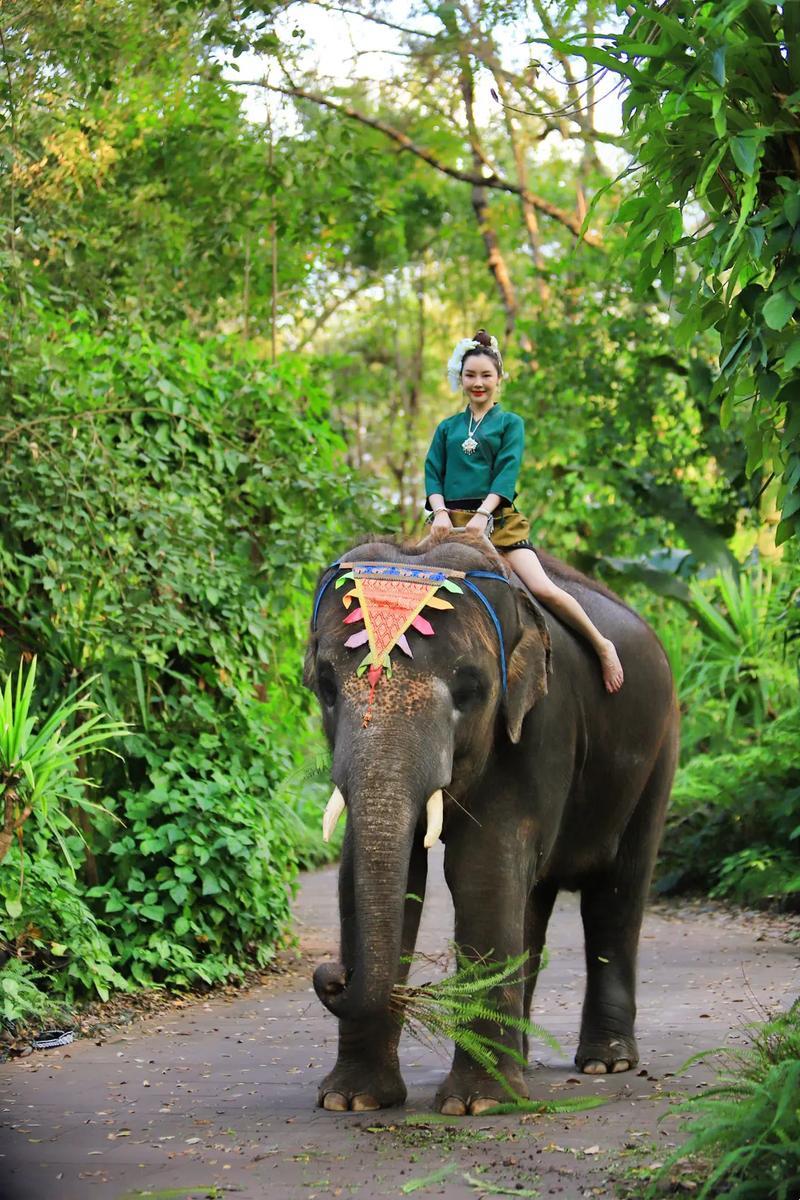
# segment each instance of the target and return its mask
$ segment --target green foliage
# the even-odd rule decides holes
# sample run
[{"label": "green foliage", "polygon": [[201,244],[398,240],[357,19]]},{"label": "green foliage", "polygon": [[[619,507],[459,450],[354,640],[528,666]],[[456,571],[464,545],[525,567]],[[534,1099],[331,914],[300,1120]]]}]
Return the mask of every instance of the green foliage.
[{"label": "green foliage", "polygon": [[161,982],[181,986],[200,981],[210,984],[240,974],[245,964],[263,967],[273,958],[275,944],[285,926],[287,893],[296,871],[291,824],[284,810],[270,799],[270,778],[273,767],[264,745],[244,753],[239,748],[255,735],[256,723],[230,715],[218,734],[206,731],[198,736],[146,749],[147,785],[133,791],[123,789],[118,800],[125,830],[110,840],[102,860],[104,883],[86,893],[113,931],[112,942],[117,968],[140,985]]},{"label": "green foliage", "polygon": [[648,1200],[663,1194],[663,1187],[676,1160],[696,1156],[704,1172],[698,1200],[724,1195],[729,1200],[793,1200],[800,1187],[800,1001],[796,1001],[790,1010],[752,1029],[750,1045],[742,1050],[716,1050],[697,1057],[723,1056],[718,1084],[673,1110],[689,1116],[688,1136],[668,1160],[647,1193]]},{"label": "green foliage", "polygon": [[[78,779],[82,759],[87,754],[106,747],[109,741],[125,733],[125,726],[94,711],[95,707],[86,697],[79,694],[60,703],[41,722],[31,713],[36,671],[35,657],[27,671],[20,662],[15,689],[9,674],[0,695],[0,773],[4,819],[0,840],[0,863],[7,853],[14,836],[21,835],[25,822],[32,812],[61,844],[69,861],[62,834],[65,828],[76,828],[65,812],[64,802],[68,800],[87,811],[98,810],[85,796]],[[8,905],[20,903],[6,900],[10,915],[17,915]],[[71,722],[74,726],[65,734],[64,729]]]},{"label": "green foliage", "polygon": [[9,1023],[14,1023],[34,1021],[42,1025],[49,1024],[61,1011],[43,988],[45,976],[29,964],[18,958],[13,958],[3,966],[0,976],[0,1020]]},{"label": "green foliage", "polygon": [[[327,421],[327,398],[305,364],[287,358],[268,369],[254,356],[233,356],[223,338],[200,343],[185,334],[162,342],[141,325],[99,330],[85,311],[68,320],[43,309],[19,329],[20,349],[6,372],[7,400],[0,420],[3,599],[0,615],[7,658],[38,654],[40,703],[61,703],[76,690],[131,727],[122,759],[88,758],[102,808],[63,842],[79,873],[72,896],[89,911],[93,947],[78,943],[66,908],[54,900],[63,881],[46,869],[52,851],[43,834],[27,852],[27,878],[39,882],[16,893],[21,910],[4,935],[17,951],[34,926],[43,932],[30,942],[36,965],[68,996],[124,982],[212,983],[269,960],[288,918],[288,887],[295,873],[299,820],[279,791],[281,779],[303,760],[310,700],[300,687],[300,654],[309,612],[298,596],[311,596],[319,567],[354,530],[366,487],[341,475],[337,460],[343,445]],[[50,887],[52,915],[43,925],[38,897]],[[52,942],[67,946],[67,964],[48,961]],[[11,861],[0,874],[5,895],[13,896]],[[83,723],[84,754],[96,727]],[[89,804],[80,790],[73,800],[84,809]]]},{"label": "green foliage", "polygon": [[758,730],[766,720],[776,716],[782,703],[789,702],[797,681],[797,672],[782,653],[773,584],[771,572],[757,567],[736,576],[722,572],[710,582],[693,581],[689,589],[691,614],[697,618],[702,635],[702,649],[691,668],[687,667],[683,681],[684,689],[696,698],[709,695],[726,702],[725,733],[731,735],[738,720]]},{"label": "green foliage", "polygon": [[[731,0],[701,5],[681,0],[664,11],[638,0],[625,8],[629,18],[622,33],[604,37],[602,45],[587,45],[583,39],[551,42],[557,51],[581,55],[588,63],[618,74],[627,87],[623,111],[628,143],[636,158],[637,190],[619,208],[618,219],[628,227],[627,250],[639,260],[638,279],[642,293],[657,281],[668,295],[673,289],[677,262],[690,262],[696,282],[678,333],[688,340],[700,330],[716,329],[720,339],[719,374],[711,396],[720,400],[723,428],[739,408],[744,411],[748,474],[764,467],[782,476],[782,521],[777,534],[779,544],[800,526],[800,376],[800,283],[800,146],[797,134],[800,93],[800,32],[797,3]],[[690,203],[699,204],[705,217],[698,222]]]},{"label": "green foliage", "polygon": [[[80,879],[65,871],[63,861],[51,854],[45,834],[38,832],[26,838],[26,852],[15,846],[0,873],[0,895],[4,896],[7,911],[12,901],[12,915],[4,915],[0,923],[3,956],[11,958],[0,972],[0,982],[16,964],[25,965],[28,984],[41,992],[41,1000],[31,1009],[30,1016],[35,1016],[41,1004],[52,1003],[53,997],[94,996],[106,999],[111,990],[126,990],[130,984],[118,968],[119,962],[112,944],[110,926],[95,915]],[[18,1009],[12,1019],[27,1019],[21,992]]]},{"label": "green foliage", "polygon": [[[685,573],[705,564],[729,568],[734,564],[726,541],[735,532],[738,513],[755,498],[745,475],[745,457],[736,428],[722,432],[708,402],[712,381],[710,346],[699,339],[686,356],[664,351],[670,333],[653,302],[635,299],[626,273],[609,278],[606,264],[583,261],[571,271],[570,287],[554,295],[546,310],[524,325],[533,345],[504,389],[503,402],[526,418],[526,448],[520,480],[521,506],[534,521],[534,539],[551,551],[576,559],[586,568],[611,568],[616,575],[674,583],[678,566]],[[689,551],[676,552],[676,535]]]},{"label": "green foliage", "polygon": [[787,639],[787,615],[793,611],[797,592],[797,565],[788,553],[768,570],[755,563],[733,576],[727,572],[688,583],[684,603],[636,597],[662,639],[674,673],[682,717],[681,755],[657,869],[656,889],[663,891],[697,890],[742,903],[778,902],[796,906],[800,889],[800,778],[796,769],[798,663],[795,642]]},{"label": "green foliage", "polygon": [[797,760],[797,732],[800,709],[793,707],[747,739],[740,735],[731,748],[723,752],[696,755],[678,770],[659,863],[659,890],[698,888],[748,904],[764,898],[797,897],[800,892],[800,771]]}]

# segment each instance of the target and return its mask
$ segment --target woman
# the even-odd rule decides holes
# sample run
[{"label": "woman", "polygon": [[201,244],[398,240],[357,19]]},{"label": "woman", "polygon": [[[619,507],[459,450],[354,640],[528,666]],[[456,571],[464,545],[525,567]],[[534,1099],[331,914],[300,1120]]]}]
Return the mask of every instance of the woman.
[{"label": "woman", "polygon": [[425,463],[426,505],[432,512],[432,528],[450,528],[463,525],[489,537],[497,550],[504,554],[515,573],[538,599],[590,642],[599,657],[605,687],[610,694],[619,690],[623,682],[623,670],[614,644],[600,633],[579,602],[548,578],[529,540],[529,522],[513,506],[524,441],[524,425],[519,415],[504,411],[496,400],[503,369],[496,340],[481,329],[471,338],[459,342],[448,365],[448,377],[455,392],[461,386],[468,402],[466,408],[441,422],[434,435]]}]

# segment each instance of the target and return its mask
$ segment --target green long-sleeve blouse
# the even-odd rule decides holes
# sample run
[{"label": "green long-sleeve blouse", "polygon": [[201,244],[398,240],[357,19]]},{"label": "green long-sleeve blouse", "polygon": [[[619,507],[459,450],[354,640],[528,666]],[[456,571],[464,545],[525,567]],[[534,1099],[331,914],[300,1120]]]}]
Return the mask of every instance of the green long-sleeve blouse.
[{"label": "green long-sleeve blouse", "polygon": [[[472,454],[465,453],[461,446],[468,436],[470,412],[469,407],[442,421],[436,429],[425,462],[425,479],[426,497],[440,493],[448,503],[458,499],[482,499],[490,493],[496,493],[507,504],[513,504],[524,444],[524,423],[518,415],[504,411],[497,402],[483,419],[473,435],[478,445]],[[431,506],[426,498],[426,508]]]}]

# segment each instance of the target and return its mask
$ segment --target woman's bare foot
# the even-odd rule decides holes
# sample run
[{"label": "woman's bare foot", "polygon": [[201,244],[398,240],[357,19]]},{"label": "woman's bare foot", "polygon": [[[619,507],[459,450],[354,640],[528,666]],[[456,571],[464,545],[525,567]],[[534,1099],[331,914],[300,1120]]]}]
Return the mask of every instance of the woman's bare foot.
[{"label": "woman's bare foot", "polygon": [[614,644],[609,639],[605,639],[602,645],[597,652],[600,659],[604,683],[607,691],[613,694],[620,690],[624,679],[624,675],[621,663]]}]

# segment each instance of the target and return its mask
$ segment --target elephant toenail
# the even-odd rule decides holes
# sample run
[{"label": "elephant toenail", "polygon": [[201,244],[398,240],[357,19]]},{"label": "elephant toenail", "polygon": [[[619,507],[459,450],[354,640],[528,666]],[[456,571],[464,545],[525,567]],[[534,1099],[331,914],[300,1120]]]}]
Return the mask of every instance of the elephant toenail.
[{"label": "elephant toenail", "polygon": [[328,1111],[343,1112],[348,1111],[348,1105],[346,1097],[339,1093],[331,1092],[326,1094],[323,1099],[322,1107]]},{"label": "elephant toenail", "polygon": [[461,1116],[466,1115],[467,1111],[465,1103],[458,1097],[451,1096],[445,1099],[440,1108],[440,1112],[446,1115]]},{"label": "elephant toenail", "polygon": [[380,1108],[380,1104],[375,1098],[368,1094],[360,1094],[353,1097],[351,1105],[352,1111],[357,1112],[373,1111]]},{"label": "elephant toenail", "polygon": [[629,1070],[631,1069],[630,1061],[622,1059],[623,1060],[616,1060],[612,1066],[612,1072],[617,1073]]},{"label": "elephant toenail", "polygon": [[477,1098],[471,1102],[469,1110],[471,1115],[478,1116],[490,1109],[495,1107],[501,1102],[496,1099],[488,1098]]},{"label": "elephant toenail", "polygon": [[597,1060],[591,1060],[586,1062],[582,1068],[582,1072],[591,1075],[599,1075],[607,1073],[607,1067],[605,1063]]}]

